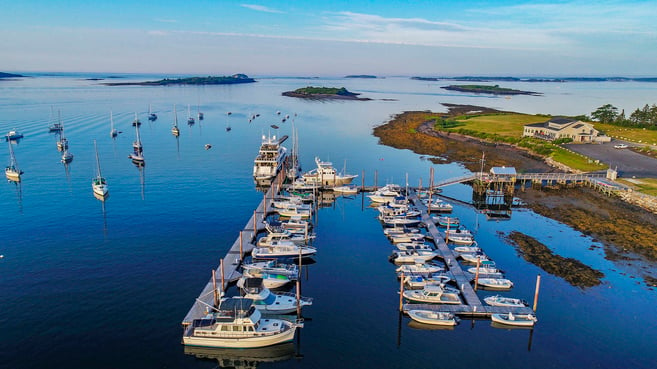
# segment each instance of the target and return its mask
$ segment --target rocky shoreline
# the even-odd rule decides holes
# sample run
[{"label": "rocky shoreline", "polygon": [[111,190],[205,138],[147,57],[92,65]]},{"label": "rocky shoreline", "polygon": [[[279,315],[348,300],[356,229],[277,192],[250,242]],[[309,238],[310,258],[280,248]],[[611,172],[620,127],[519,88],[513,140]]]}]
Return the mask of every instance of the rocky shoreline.
[{"label": "rocky shoreline", "polygon": [[[583,188],[556,190],[544,189],[538,190],[528,189],[516,194],[526,202],[528,207],[540,215],[560,221],[597,240],[604,245],[606,258],[616,261],[624,261],[630,264],[637,261],[635,256],[628,256],[630,252],[651,261],[657,260],[657,245],[653,244],[657,236],[657,221],[653,214],[639,207],[626,202],[615,196],[606,196],[591,189]],[[460,162],[471,171],[480,171],[482,152],[484,153],[486,167],[507,165],[515,167],[519,172],[554,172],[563,170],[554,167],[545,162],[544,158],[512,145],[484,142],[476,138],[453,133],[446,133],[433,130],[433,121],[428,117],[461,115],[472,110],[479,113],[498,112],[493,109],[470,106],[450,105],[448,114],[426,111],[404,112],[394,116],[387,122],[374,128],[373,134],[378,137],[381,144],[401,149],[409,149],[421,155],[432,156],[428,159],[436,163]],[[640,272],[648,285],[657,278],[657,271],[646,269]]]}]

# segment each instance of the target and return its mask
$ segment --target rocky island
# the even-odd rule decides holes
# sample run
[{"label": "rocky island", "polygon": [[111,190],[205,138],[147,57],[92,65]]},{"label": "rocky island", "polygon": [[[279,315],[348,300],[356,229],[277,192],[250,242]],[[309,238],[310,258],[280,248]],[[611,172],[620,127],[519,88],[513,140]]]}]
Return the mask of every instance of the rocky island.
[{"label": "rocky island", "polygon": [[308,99],[324,100],[327,99],[352,100],[366,101],[372,99],[358,97],[359,93],[354,93],[349,91],[343,87],[339,88],[329,87],[317,87],[307,86],[309,87],[300,88],[293,91],[287,91],[282,93],[283,96],[294,97]]},{"label": "rocky island", "polygon": [[441,87],[443,89],[462,92],[477,93],[500,95],[529,95],[538,96],[543,94],[537,92],[517,90],[508,88],[499,87],[499,85],[450,85]]},{"label": "rocky island", "polygon": [[3,72],[0,72],[0,78],[11,78],[26,77],[24,76],[19,74],[15,74]]},{"label": "rocky island", "polygon": [[235,74],[231,76],[219,76],[195,77],[172,79],[167,78],[156,81],[134,82],[121,82],[103,83],[104,85],[111,86],[125,86],[129,85],[150,86],[184,85],[209,85],[232,84],[250,83],[257,82],[253,79],[244,74]]}]

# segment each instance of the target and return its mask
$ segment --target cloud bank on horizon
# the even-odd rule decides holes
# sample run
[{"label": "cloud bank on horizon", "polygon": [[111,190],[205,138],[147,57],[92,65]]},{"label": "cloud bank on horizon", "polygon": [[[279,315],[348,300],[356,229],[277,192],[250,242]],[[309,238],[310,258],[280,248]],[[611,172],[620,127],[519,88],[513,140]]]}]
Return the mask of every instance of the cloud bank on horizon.
[{"label": "cloud bank on horizon", "polygon": [[411,2],[394,0],[373,3],[362,0],[337,0],[327,4],[269,1],[265,3],[203,0],[188,3],[176,0],[137,3],[120,0],[105,5],[89,4],[80,0],[71,0],[65,6],[42,0],[24,0],[5,4],[0,15],[0,28],[5,36],[0,41],[4,56],[0,69],[15,71],[84,71],[184,73],[246,73],[256,75],[336,75],[361,73],[387,75],[444,75],[467,74],[528,75],[651,75],[657,58],[657,8],[652,1],[639,0],[565,1],[530,1],[524,0],[453,2],[440,0]]}]

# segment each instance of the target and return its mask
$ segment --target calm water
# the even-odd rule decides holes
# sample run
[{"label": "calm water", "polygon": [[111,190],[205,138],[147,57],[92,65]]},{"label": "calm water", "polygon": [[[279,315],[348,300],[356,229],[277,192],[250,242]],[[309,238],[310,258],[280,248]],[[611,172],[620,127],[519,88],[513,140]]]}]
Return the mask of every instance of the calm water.
[{"label": "calm water", "polygon": [[[180,322],[263,195],[252,187],[251,169],[263,133],[291,134],[291,119],[283,123],[280,118],[289,113],[298,129],[303,170],[312,169],[314,156],[333,161],[336,167],[365,176],[365,183],[372,184],[376,170],[379,184],[389,182],[417,184],[420,178],[427,184],[431,163],[410,152],[381,146],[371,134],[372,127],[405,110],[441,110],[440,102],[471,104],[530,113],[585,114],[608,102],[628,111],[657,101],[656,84],[622,83],[507,84],[514,88],[545,92],[543,97],[521,96],[505,99],[453,93],[438,88],[442,85],[397,78],[370,80],[263,79],[250,85],[199,87],[105,87],[72,74],[0,82],[0,133],[17,127],[26,137],[13,147],[20,167],[25,171],[22,184],[4,183],[0,188],[0,222],[3,236],[0,245],[0,367],[17,368],[49,367],[140,368],[217,367],[218,361],[186,355],[182,346]],[[543,275],[538,312],[539,322],[533,331],[496,329],[487,320],[463,321],[453,330],[422,330],[398,314],[394,266],[386,261],[392,247],[383,235],[375,213],[361,197],[340,198],[317,214],[317,262],[308,267],[302,294],[315,298],[314,305],[303,312],[308,321],[294,344],[264,350],[205,352],[206,356],[264,362],[258,367],[334,368],[339,367],[464,367],[500,366],[521,368],[602,367],[655,367],[657,334],[657,293],[641,283],[639,268],[608,262],[600,249],[588,249],[597,243],[570,228],[527,211],[515,211],[510,221],[492,223],[466,205],[456,205],[454,214],[477,233],[478,242],[516,284],[506,295],[532,300],[536,275]],[[603,285],[582,291],[524,261],[501,238],[516,229],[540,240],[562,256],[573,257],[605,273]],[[308,102],[280,96],[281,92],[307,85],[343,86],[377,100],[366,102]],[[75,160],[66,168],[59,161],[55,135],[47,132],[52,110],[60,112]],[[90,182],[95,170],[93,140],[97,140],[102,169],[110,185],[110,198],[103,204],[92,196]],[[127,159],[135,133],[131,124],[135,112],[139,112],[146,165],[141,171]],[[437,179],[459,176],[467,171],[458,164],[434,165]],[[446,194],[468,202],[471,188],[459,185],[445,189]],[[199,104],[207,119],[190,127],[186,125],[188,103],[194,115]],[[169,133],[176,103],[181,134],[178,140]],[[113,141],[109,136],[109,112],[113,110],[115,127],[123,132]],[[146,112],[150,103],[160,119],[148,123]],[[261,116],[249,124],[248,116],[257,113]],[[130,76],[138,81],[160,77]],[[6,142],[1,155],[8,161]]]}]

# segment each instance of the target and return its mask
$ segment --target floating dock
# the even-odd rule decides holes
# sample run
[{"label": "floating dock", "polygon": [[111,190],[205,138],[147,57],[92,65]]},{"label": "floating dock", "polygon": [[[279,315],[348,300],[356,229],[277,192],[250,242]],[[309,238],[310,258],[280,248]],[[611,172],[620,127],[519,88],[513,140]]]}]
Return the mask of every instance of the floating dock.
[{"label": "floating dock", "polygon": [[428,209],[418,198],[415,194],[408,196],[421,213],[422,222],[426,225],[427,232],[448,269],[452,274],[465,303],[460,305],[438,304],[425,304],[409,303],[403,304],[402,308],[405,313],[414,309],[420,309],[447,312],[462,316],[483,317],[489,317],[493,314],[501,313],[528,314],[534,314],[534,311],[529,307],[505,307],[484,305],[471,284],[473,277],[469,272],[463,270],[461,266],[456,259],[455,253],[450,249],[445,241],[445,237],[444,233],[440,232],[434,223],[431,219]]},{"label": "floating dock", "polygon": [[210,306],[214,306],[214,288],[215,282],[220,291],[225,291],[228,284],[240,278],[241,274],[238,269],[246,253],[252,251],[257,233],[265,229],[263,221],[265,220],[272,205],[273,199],[280,191],[282,182],[285,176],[285,170],[281,170],[272,182],[272,184],[265,193],[262,200],[240,233],[238,237],[222,259],[220,265],[215,269],[216,281],[211,278],[205,286],[186,315],[182,322],[183,327],[187,327],[191,325],[194,320],[202,318],[206,313]]}]

